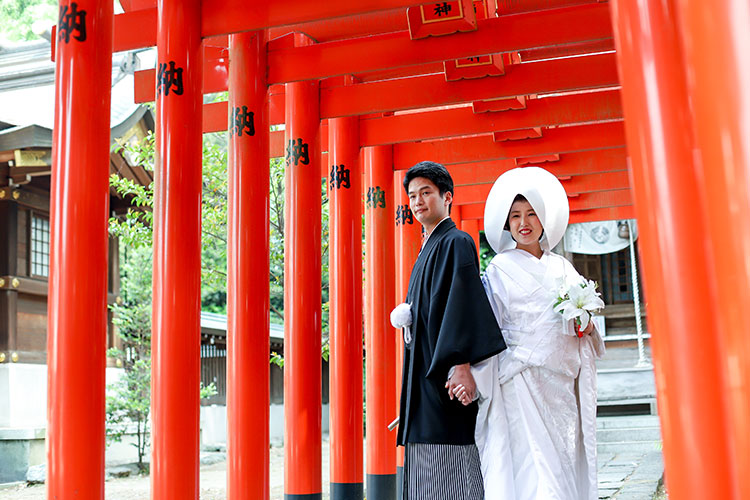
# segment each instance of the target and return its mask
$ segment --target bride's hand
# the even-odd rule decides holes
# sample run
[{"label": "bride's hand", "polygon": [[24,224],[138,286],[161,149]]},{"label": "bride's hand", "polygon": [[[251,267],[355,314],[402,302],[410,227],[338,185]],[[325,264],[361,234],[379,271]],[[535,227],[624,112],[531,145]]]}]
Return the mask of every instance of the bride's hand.
[{"label": "bride's hand", "polygon": [[581,337],[587,335],[591,334],[594,328],[594,325],[592,320],[590,320],[587,326],[583,331],[579,330],[580,334]]}]

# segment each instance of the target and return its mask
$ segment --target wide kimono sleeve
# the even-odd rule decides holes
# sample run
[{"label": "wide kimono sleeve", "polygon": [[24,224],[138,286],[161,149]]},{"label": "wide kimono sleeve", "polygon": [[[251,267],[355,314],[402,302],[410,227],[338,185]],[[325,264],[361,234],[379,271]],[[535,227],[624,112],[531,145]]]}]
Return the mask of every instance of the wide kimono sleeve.
[{"label": "wide kimono sleeve", "polygon": [[[603,357],[606,349],[600,333],[595,323],[592,322],[594,327],[589,336],[592,351],[596,359]],[[581,283],[585,282],[585,278],[576,270],[572,263],[562,256],[557,256],[562,259],[565,272],[565,278],[567,282],[571,284],[576,283]],[[566,325],[566,333],[570,335],[576,335],[575,328],[573,320],[569,320]]]},{"label": "wide kimono sleeve", "polygon": [[429,314],[427,323],[428,337],[431,341],[432,359],[426,376],[445,380],[450,367],[454,365],[479,362],[505,349],[505,344],[480,279],[477,255],[473,240],[463,232],[456,237],[446,238],[440,243],[432,280],[428,287],[429,291]]},{"label": "wide kimono sleeve", "polygon": [[503,321],[503,315],[507,301],[507,293],[500,275],[500,271],[496,264],[490,263],[481,279],[487,297],[494,315],[499,326],[502,327]]}]

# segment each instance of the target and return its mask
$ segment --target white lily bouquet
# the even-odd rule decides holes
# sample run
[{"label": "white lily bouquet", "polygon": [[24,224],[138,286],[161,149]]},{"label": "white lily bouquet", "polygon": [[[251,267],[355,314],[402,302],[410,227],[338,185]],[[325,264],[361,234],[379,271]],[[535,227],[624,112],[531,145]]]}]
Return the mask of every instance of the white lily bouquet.
[{"label": "white lily bouquet", "polygon": [[565,320],[573,319],[576,326],[576,332],[579,338],[583,336],[582,331],[586,329],[591,320],[592,314],[599,311],[604,308],[605,304],[601,298],[601,294],[597,290],[598,285],[595,281],[589,280],[584,280],[579,284],[570,285],[564,284],[558,288],[558,296],[555,302],[554,309],[556,312],[560,312]]}]

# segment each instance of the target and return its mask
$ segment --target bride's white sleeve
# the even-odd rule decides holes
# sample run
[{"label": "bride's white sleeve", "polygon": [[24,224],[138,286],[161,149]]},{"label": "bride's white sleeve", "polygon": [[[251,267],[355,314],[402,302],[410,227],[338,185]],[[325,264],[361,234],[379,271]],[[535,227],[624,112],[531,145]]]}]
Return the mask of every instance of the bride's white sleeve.
[{"label": "bride's white sleeve", "polygon": [[497,266],[490,263],[482,277],[482,283],[494,315],[499,326],[502,326],[503,303],[505,299],[505,290],[501,280]]}]

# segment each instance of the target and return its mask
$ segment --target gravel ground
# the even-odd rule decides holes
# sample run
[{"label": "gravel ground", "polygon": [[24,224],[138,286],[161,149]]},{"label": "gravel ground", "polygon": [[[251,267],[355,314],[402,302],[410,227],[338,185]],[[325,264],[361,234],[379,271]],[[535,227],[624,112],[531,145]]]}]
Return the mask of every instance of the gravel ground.
[{"label": "gravel ground", "polygon": [[[150,479],[147,475],[123,478],[111,478],[105,482],[105,500],[150,500]],[[226,496],[226,461],[209,465],[202,466],[200,470],[200,500],[224,500]],[[284,455],[283,448],[278,446],[270,448],[270,461],[271,475],[270,479],[271,493],[271,500],[283,500],[283,465]],[[0,500],[46,500],[46,492],[45,485],[26,486],[22,484],[11,488],[0,489]],[[329,485],[327,480],[329,472],[328,454],[329,440],[326,434],[323,439],[322,469],[323,481],[323,500],[329,500]],[[653,500],[668,500],[668,496],[662,484],[658,492],[653,496]],[[643,500],[651,500],[652,495],[644,496]]]},{"label": "gravel ground", "polygon": [[[150,479],[147,475],[123,478],[111,478],[105,482],[105,500],[150,500]],[[200,470],[200,500],[224,500],[226,496],[226,461],[210,465],[202,466]],[[270,451],[271,483],[271,500],[283,500],[283,447],[272,447]],[[0,500],[46,500],[46,490],[45,485],[36,485],[30,486],[21,485],[5,489],[0,489]],[[324,459],[323,468],[323,476],[327,478],[328,470],[328,464]],[[328,485],[325,481],[323,487],[324,492],[323,499],[328,498]],[[322,443],[326,450],[329,445],[327,435]]]}]

